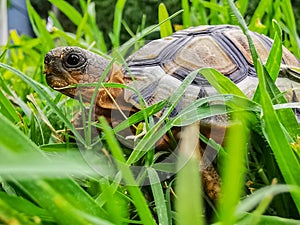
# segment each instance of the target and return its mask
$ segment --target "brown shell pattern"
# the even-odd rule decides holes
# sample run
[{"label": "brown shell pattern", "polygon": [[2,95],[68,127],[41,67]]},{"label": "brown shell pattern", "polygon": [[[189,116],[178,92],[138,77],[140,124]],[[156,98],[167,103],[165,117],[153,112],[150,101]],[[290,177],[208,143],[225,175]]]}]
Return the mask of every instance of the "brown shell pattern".
[{"label": "brown shell pattern", "polygon": [[[195,27],[176,32],[172,36],[165,38],[153,41],[146,45],[128,58],[127,62],[130,72],[124,69],[124,73],[129,85],[138,89],[149,105],[153,104],[169,96],[176,90],[187,75],[193,71],[205,67],[213,67],[229,78],[234,82],[251,98],[257,86],[257,79],[246,36],[242,32],[239,27],[226,25],[219,26],[205,26]],[[212,95],[215,91],[203,77],[199,74],[185,93],[182,104],[183,107],[197,98]],[[251,32],[251,35],[259,55],[262,61],[266,63],[272,44],[272,40],[266,36]],[[283,46],[283,55],[282,64],[290,65],[300,68],[300,61]],[[130,91],[125,90],[125,100],[133,104],[139,108],[139,101],[137,95]],[[294,85],[299,85],[299,83],[282,78],[280,85],[285,89],[292,88],[288,81]],[[135,82],[129,80],[133,74]]]}]

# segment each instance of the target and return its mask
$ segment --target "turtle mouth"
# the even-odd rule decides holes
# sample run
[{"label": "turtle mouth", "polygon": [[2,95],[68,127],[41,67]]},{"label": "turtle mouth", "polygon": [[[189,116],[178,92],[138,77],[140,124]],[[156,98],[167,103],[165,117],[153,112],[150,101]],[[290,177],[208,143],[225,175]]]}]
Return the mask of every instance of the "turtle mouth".
[{"label": "turtle mouth", "polygon": [[75,88],[70,85],[66,80],[61,78],[56,75],[52,74],[46,74],[46,80],[49,86],[53,89],[57,91],[61,92],[61,93],[73,98],[75,94]]},{"label": "turtle mouth", "polygon": [[60,78],[53,74],[46,74],[46,80],[49,86],[54,89],[57,90],[65,89],[69,87],[70,86],[65,80]]},{"label": "turtle mouth", "polygon": [[49,86],[55,90],[56,90],[70,97],[73,97],[75,92],[75,88],[71,86],[73,85],[71,84],[76,84],[77,82],[69,75],[67,71],[60,71],[59,75],[57,75],[57,71],[52,71],[52,69],[47,66],[45,66],[44,73],[46,76],[46,81]]}]

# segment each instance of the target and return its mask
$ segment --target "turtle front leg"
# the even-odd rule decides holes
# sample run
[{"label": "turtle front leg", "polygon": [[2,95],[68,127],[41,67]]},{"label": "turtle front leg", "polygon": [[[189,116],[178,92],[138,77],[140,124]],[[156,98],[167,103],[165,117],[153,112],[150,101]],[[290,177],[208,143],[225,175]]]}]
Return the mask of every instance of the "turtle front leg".
[{"label": "turtle front leg", "polygon": [[220,186],[221,180],[219,175],[211,162],[209,163],[204,159],[203,154],[204,153],[203,149],[200,145],[199,134],[200,122],[187,126],[182,133],[182,141],[179,146],[180,150],[179,151],[180,157],[186,158],[188,160],[193,157],[196,158],[199,163],[199,170],[201,174],[202,179],[202,183],[203,189],[210,199],[215,201],[219,198],[221,189]]},{"label": "turtle front leg", "polygon": [[213,200],[217,200],[219,198],[220,194],[220,188],[221,180],[219,175],[213,165],[211,165],[203,169],[201,169],[202,180],[202,184],[205,192],[209,197],[209,198]]}]

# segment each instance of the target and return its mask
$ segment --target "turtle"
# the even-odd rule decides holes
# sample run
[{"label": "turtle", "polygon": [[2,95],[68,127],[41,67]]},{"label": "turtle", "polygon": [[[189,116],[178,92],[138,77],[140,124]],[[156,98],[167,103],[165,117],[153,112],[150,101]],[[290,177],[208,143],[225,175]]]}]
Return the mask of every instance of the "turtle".
[{"label": "turtle", "polygon": [[[201,68],[210,67],[214,68],[235,83],[250,99],[258,86],[258,79],[250,52],[247,38],[238,26],[228,25],[207,25],[194,27],[178,31],[167,37],[151,41],[128,57],[124,66],[116,63],[110,64],[110,60],[93,52],[74,46],[58,47],[47,53],[44,59],[46,79],[49,86],[73,98],[79,93],[85,101],[89,102],[95,87],[80,87],[74,88],[73,84],[90,83],[98,82],[108,67],[109,70],[102,82],[124,84],[132,88],[100,88],[95,103],[97,110],[96,114],[105,116],[111,124],[117,121],[113,117],[112,110],[119,110],[136,112],[142,109],[140,95],[144,99],[145,103],[149,106],[169,98],[190,73]],[[281,92],[285,92],[288,101],[296,101],[300,93],[295,87],[299,87],[300,75],[296,68],[300,68],[300,61],[287,49],[283,46],[281,68],[276,83]],[[197,99],[217,94],[217,92],[202,75],[198,74],[186,90],[180,102],[173,111],[172,116],[177,114],[191,103]],[[266,63],[273,41],[267,36],[253,32],[249,32],[262,62]],[[229,124],[222,119],[208,120],[208,126],[213,126],[221,130]],[[210,194],[214,199],[217,191],[213,191]],[[139,94],[133,90],[138,90]]]}]

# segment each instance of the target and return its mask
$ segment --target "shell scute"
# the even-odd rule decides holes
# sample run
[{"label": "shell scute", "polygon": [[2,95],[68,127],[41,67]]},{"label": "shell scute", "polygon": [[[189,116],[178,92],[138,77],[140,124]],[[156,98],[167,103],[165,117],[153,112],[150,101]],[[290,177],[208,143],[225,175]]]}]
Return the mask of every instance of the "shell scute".
[{"label": "shell scute", "polygon": [[[143,91],[142,96],[147,97],[149,104],[153,104],[159,101],[170,97],[174,91],[178,88],[187,75],[196,70],[206,67],[211,67],[216,69],[233,81],[248,97],[252,97],[256,89],[258,82],[251,55],[247,38],[239,27],[228,25],[219,25],[217,26],[206,26],[192,27],[175,33],[169,37],[150,42],[127,59],[128,67],[130,71],[124,70],[125,77],[128,85],[133,87],[137,90],[151,89],[151,97],[148,96],[150,92]],[[183,107],[195,99],[216,94],[216,91],[200,73],[199,73],[187,90],[182,103]],[[254,32],[250,33],[259,56],[264,63],[267,61],[273,40],[263,35],[258,34]],[[283,51],[282,64],[291,65],[300,69],[300,63],[298,59],[283,46]],[[132,91],[125,90],[125,100],[129,102],[133,102],[136,107],[140,108],[136,96]],[[298,78],[296,82],[289,79],[290,87],[285,81],[281,92],[299,85]],[[130,80],[129,74],[132,74],[135,80]],[[276,80],[286,79],[281,76]],[[284,72],[284,65],[281,70]]]},{"label": "shell scute", "polygon": [[229,74],[236,70],[237,70],[237,66],[232,60],[229,56],[219,44],[210,36],[199,36],[193,38],[190,42],[184,45],[178,52],[174,61],[178,66],[186,68],[192,71],[205,67],[211,67],[215,68],[224,74]]},{"label": "shell scute", "polygon": [[[251,55],[247,38],[242,32],[241,30],[228,30],[230,31],[225,31],[224,34],[230,41],[232,41],[235,46],[240,50],[242,54],[251,65],[253,65],[253,61]],[[259,36],[255,35],[255,33],[250,33],[251,37],[257,50],[258,54],[263,62],[265,63],[267,60],[269,53],[271,45],[271,40],[268,40],[267,37],[261,35]],[[262,37],[264,37],[264,43]]]},{"label": "shell scute", "polygon": [[136,61],[141,62],[152,61],[158,58],[160,58],[159,57],[164,49],[169,48],[167,47],[177,39],[172,37],[171,37],[167,37],[162,39],[152,41],[143,47],[132,55],[127,58],[127,62],[129,62],[129,67],[131,64],[131,63]]}]

